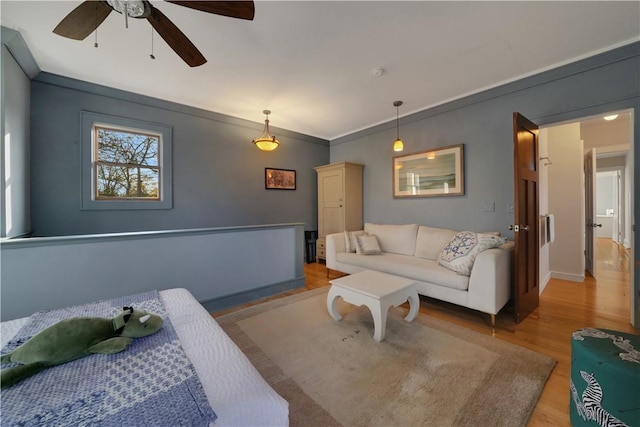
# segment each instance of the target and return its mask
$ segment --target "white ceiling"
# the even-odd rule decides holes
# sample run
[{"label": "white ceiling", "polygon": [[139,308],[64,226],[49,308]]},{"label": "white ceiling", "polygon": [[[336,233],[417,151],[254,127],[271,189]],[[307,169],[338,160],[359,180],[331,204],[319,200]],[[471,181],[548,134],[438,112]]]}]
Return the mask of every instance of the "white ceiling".
[{"label": "white ceiling", "polygon": [[[271,109],[271,125],[330,140],[395,118],[394,100],[403,100],[401,116],[610,49],[640,40],[640,2],[586,1],[481,2],[373,1],[255,1],[255,20],[246,21],[209,14],[157,0],[151,3],[171,19],[209,60],[205,65],[190,69],[156,34],[153,38],[155,60],[151,60],[151,26],[144,20],[129,19],[129,29],[125,29],[123,16],[113,12],[98,29],[99,48],[94,48],[94,34],[79,42],[55,35],[51,30],[81,1],[0,1],[0,24],[21,33],[41,70],[263,123],[263,109]],[[371,70],[380,67],[386,72],[375,78]]]}]

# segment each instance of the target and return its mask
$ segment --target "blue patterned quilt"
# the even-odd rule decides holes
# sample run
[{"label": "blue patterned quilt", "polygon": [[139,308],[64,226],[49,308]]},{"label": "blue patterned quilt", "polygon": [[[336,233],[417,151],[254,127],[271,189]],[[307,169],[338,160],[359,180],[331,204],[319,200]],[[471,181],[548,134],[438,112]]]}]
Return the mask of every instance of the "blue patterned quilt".
[{"label": "blue patterned quilt", "polygon": [[[119,425],[142,426],[206,426],[218,417],[209,404],[201,384],[191,363],[184,352],[157,291],[145,293],[56,310],[34,313],[28,322],[2,350],[4,355],[46,327],[65,318],[83,316],[112,317],[121,311],[123,306],[132,306],[160,315],[164,321],[161,330],[150,336],[133,340],[132,344],[122,352],[108,355],[96,354],[45,370],[13,386],[2,391],[0,417],[3,426],[110,426]],[[16,364],[3,364],[3,368]]]}]

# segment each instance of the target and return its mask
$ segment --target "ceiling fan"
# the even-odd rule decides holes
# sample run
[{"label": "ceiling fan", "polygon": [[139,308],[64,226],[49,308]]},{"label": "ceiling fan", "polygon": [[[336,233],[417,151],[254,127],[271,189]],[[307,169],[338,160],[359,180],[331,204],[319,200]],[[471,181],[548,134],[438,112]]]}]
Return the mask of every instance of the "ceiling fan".
[{"label": "ceiling fan", "polygon": [[[108,0],[104,1],[86,0],[67,15],[56,27],[53,32],[61,36],[77,40],[83,40],[94,31],[107,17],[114,10],[128,17],[142,19],[147,19],[154,29],[165,41],[189,66],[194,67],[204,64],[207,60],[177,26],[147,0]],[[165,0],[166,2],[175,4],[200,11],[241,19],[254,20],[254,1],[179,1]]]}]

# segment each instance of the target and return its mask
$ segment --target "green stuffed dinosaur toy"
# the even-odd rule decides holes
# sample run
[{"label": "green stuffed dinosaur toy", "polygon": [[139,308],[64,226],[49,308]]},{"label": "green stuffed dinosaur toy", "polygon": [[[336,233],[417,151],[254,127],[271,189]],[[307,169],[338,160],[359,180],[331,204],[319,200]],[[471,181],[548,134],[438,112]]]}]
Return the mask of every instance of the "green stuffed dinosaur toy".
[{"label": "green stuffed dinosaur toy", "polygon": [[49,367],[58,365],[96,353],[109,354],[117,353],[123,350],[132,342],[133,338],[139,338],[151,335],[161,328],[163,321],[161,317],[132,307],[124,307],[122,312],[112,319],[95,317],[76,317],[63,320],[48,327],[11,352],[1,356],[0,363],[21,363],[22,365],[3,369],[0,374],[1,388],[9,387]]}]

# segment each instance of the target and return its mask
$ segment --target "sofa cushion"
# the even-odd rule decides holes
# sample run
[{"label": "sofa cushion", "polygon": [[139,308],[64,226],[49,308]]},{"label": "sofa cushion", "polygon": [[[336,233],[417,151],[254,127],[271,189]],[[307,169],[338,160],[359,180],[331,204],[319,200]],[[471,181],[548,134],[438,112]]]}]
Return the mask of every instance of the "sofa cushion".
[{"label": "sofa cushion", "polygon": [[442,250],[449,242],[456,235],[457,231],[440,228],[435,228],[424,226],[419,226],[417,234],[415,253],[416,257],[437,261],[439,255]]},{"label": "sofa cushion", "polygon": [[463,231],[456,234],[446,246],[442,250],[438,258],[438,263],[443,266],[459,274],[469,276],[475,259],[478,254],[488,249],[500,246],[504,243],[506,239],[495,235],[490,234],[476,233],[468,231]]},{"label": "sofa cushion", "polygon": [[357,266],[362,268],[374,270],[440,286],[465,291],[468,289],[469,281],[469,277],[458,274],[446,268],[441,266],[435,261],[409,256],[388,253],[384,252],[380,255],[374,257],[342,252],[336,255],[336,262]]},{"label": "sofa cushion", "polygon": [[375,235],[362,234],[360,235],[356,235],[356,253],[364,255],[377,255],[381,254],[381,250],[378,243],[377,239]]},{"label": "sofa cushion", "polygon": [[357,231],[344,231],[346,252],[350,252],[352,253],[356,252],[356,236],[358,235],[365,234],[364,230],[361,230]]},{"label": "sofa cushion", "polygon": [[415,248],[418,224],[394,225],[366,223],[364,229],[368,234],[372,234],[376,236],[382,252],[413,256],[415,252]]}]

